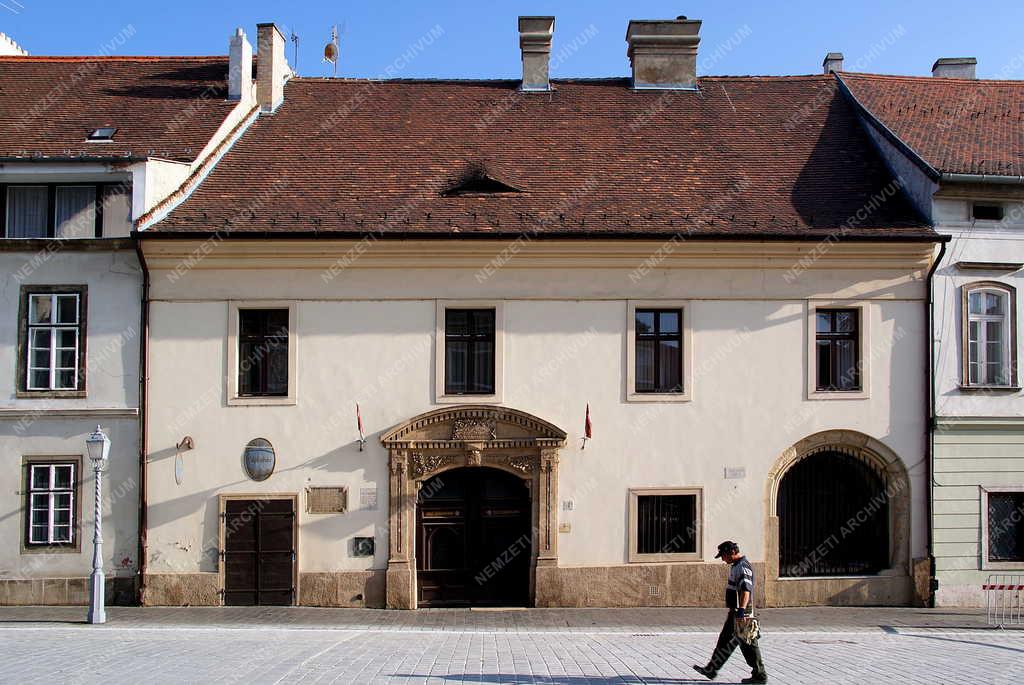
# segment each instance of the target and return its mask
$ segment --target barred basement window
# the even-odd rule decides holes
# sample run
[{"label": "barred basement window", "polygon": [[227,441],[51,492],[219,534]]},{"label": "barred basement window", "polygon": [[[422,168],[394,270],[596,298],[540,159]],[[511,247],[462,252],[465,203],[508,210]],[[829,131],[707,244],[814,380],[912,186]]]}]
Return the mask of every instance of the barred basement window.
[{"label": "barred basement window", "polygon": [[288,396],[288,371],[289,365],[288,342],[289,309],[240,309],[238,313],[239,319],[238,350],[238,393],[239,397]]},{"label": "barred basement window", "polygon": [[988,562],[1024,562],[1024,491],[1018,492],[989,492],[987,497],[988,535]]},{"label": "barred basement window", "polygon": [[28,488],[26,508],[28,514],[27,523],[26,547],[50,546],[67,546],[75,544],[75,518],[76,464],[72,462],[59,463],[29,463],[28,468]]},{"label": "barred basement window", "polygon": [[695,560],[700,558],[701,544],[701,491],[697,489],[635,489],[630,491],[630,539],[629,562]]}]

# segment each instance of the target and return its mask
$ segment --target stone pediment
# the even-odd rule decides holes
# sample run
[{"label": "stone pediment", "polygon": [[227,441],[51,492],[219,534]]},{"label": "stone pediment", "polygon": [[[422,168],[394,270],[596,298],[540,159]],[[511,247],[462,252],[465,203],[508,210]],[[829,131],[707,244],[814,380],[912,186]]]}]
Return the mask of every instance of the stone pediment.
[{"label": "stone pediment", "polygon": [[489,447],[561,446],[566,438],[566,433],[555,426],[534,416],[514,409],[485,405],[462,405],[437,409],[417,416],[397,426],[384,434],[381,439],[383,445],[390,448],[402,447],[415,448],[440,448],[460,446],[471,443]]}]

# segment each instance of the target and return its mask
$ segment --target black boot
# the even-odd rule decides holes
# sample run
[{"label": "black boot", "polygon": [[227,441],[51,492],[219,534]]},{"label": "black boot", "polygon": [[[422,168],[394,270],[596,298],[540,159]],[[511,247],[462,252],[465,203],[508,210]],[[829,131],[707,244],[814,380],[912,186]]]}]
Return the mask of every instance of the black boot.
[{"label": "black boot", "polygon": [[759,674],[752,674],[751,677],[742,679],[740,683],[749,684],[763,684],[768,682],[768,678],[767,674],[763,672]]},{"label": "black boot", "polygon": [[717,675],[717,671],[710,666],[705,666],[693,665],[693,669],[710,680],[714,680]]}]

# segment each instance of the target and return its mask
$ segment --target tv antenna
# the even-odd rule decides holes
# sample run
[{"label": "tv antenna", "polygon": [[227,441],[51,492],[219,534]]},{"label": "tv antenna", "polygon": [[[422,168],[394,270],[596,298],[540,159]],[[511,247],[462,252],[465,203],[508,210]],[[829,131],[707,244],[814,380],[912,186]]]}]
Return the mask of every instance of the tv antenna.
[{"label": "tv antenna", "polygon": [[290,33],[290,41],[294,44],[293,53],[293,71],[298,72],[298,59],[299,37],[293,30]]}]

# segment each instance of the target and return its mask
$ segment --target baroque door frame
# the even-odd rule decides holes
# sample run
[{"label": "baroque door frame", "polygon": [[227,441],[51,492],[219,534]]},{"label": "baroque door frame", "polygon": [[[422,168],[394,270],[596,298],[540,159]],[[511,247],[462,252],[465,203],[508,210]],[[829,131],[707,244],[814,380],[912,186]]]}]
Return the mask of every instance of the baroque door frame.
[{"label": "baroque door frame", "polygon": [[558,565],[557,479],[560,448],[565,445],[566,433],[552,424],[524,412],[508,408],[483,405],[462,405],[437,409],[417,416],[385,433],[380,440],[389,453],[389,556],[386,580],[386,607],[394,609],[417,609],[417,588],[415,546],[416,507],[424,482],[446,471],[467,467],[495,468],[517,476],[525,482],[531,498],[530,602],[536,603],[537,568]]}]

